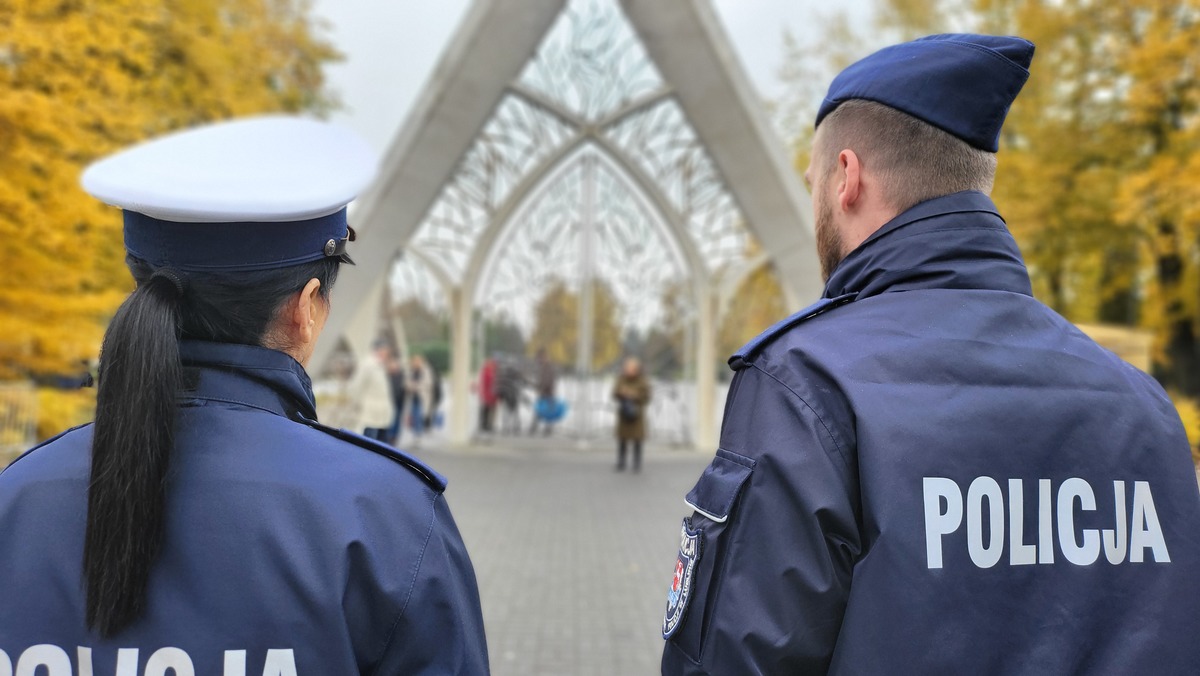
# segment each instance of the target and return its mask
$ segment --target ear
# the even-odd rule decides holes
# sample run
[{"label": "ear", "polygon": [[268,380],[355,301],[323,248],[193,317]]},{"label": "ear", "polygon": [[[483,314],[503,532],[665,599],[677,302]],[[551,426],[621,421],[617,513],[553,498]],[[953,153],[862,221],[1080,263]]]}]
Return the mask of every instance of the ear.
[{"label": "ear", "polygon": [[838,204],[843,212],[850,212],[857,206],[861,193],[861,165],[859,159],[854,151],[849,149],[843,149],[838,156],[838,173],[841,179],[838,186],[837,193]]},{"label": "ear", "polygon": [[318,314],[321,301],[320,294],[321,283],[317,278],[311,278],[297,296],[292,311],[292,325],[301,345],[307,345],[314,342],[319,332],[317,324]]}]

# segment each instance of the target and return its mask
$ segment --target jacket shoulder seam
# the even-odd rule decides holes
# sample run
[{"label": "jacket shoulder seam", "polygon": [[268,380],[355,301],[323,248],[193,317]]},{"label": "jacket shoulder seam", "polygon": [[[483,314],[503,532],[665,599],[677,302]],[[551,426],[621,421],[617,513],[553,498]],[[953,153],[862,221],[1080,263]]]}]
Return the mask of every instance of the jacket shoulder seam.
[{"label": "jacket shoulder seam", "polygon": [[752,367],[779,385],[794,396],[806,407],[821,426],[827,436],[837,450],[839,456],[846,467],[850,469],[850,463],[845,450],[834,435],[829,427],[820,415],[803,396],[798,393],[790,386],[778,377],[757,364],[751,364]]},{"label": "jacket shoulder seam", "polygon": [[70,428],[48,438],[32,446],[3,468],[0,468],[0,474],[14,466],[20,461],[26,457],[60,439],[71,433],[89,426],[93,425],[94,421],[92,421]]},{"label": "jacket shoulder seam", "polygon": [[406,613],[414,592],[437,521],[437,500],[442,498],[439,493],[434,493],[429,503],[430,509],[430,521],[419,556],[402,605],[392,622],[385,641],[375,662],[376,666],[372,673],[377,673],[383,660],[394,641],[399,625]]},{"label": "jacket shoulder seam", "polygon": [[347,430],[335,428],[304,417],[299,415],[297,422],[341,441],[383,457],[405,468],[422,479],[426,484],[437,493],[444,492],[447,483],[446,479],[420,460],[400,450],[361,436]]}]

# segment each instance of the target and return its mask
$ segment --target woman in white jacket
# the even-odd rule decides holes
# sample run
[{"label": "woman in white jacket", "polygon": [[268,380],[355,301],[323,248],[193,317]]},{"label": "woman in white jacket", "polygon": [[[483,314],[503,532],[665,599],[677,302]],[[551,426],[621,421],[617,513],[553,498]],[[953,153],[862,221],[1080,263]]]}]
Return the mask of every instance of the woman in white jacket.
[{"label": "woman in white jacket", "polygon": [[386,441],[394,413],[386,366],[390,353],[389,345],[376,343],[372,355],[367,355],[359,360],[351,384],[349,392],[351,397],[357,399],[357,413],[353,429],[370,438]]}]

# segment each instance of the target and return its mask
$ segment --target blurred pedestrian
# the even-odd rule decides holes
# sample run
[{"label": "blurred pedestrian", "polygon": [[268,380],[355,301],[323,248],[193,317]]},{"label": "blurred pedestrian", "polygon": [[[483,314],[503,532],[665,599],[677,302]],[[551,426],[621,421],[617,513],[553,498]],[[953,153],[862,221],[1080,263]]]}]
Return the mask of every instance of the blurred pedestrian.
[{"label": "blurred pedestrian", "polygon": [[480,399],[480,410],[479,427],[482,432],[490,434],[493,430],[494,415],[498,400],[497,383],[497,364],[495,358],[489,356],[484,362],[480,371],[478,383],[478,392]]},{"label": "blurred pedestrian", "polygon": [[372,353],[364,356],[358,360],[349,389],[350,395],[356,399],[357,418],[353,429],[357,430],[366,437],[387,443],[391,436],[390,429],[394,416],[393,398],[387,366],[391,358],[391,350],[387,342],[381,340],[374,343],[372,347]]},{"label": "blurred pedestrian", "polygon": [[496,390],[502,409],[502,416],[500,430],[501,434],[519,435],[521,430],[520,407],[525,398],[524,389],[527,383],[525,376],[512,359],[505,359],[499,364]]},{"label": "blurred pedestrian", "polygon": [[389,390],[392,398],[393,414],[391,425],[389,426],[387,443],[395,446],[399,444],[402,436],[403,420],[407,398],[406,377],[403,361],[394,351],[390,351],[386,364],[386,369],[389,380]]},{"label": "blurred pedestrian", "polygon": [[432,430],[441,427],[440,407],[443,399],[443,383],[440,371],[426,359],[425,365],[430,381],[430,399],[425,415],[425,430]]},{"label": "blurred pedestrian", "polygon": [[428,365],[423,355],[417,354],[412,356],[408,373],[406,379],[406,387],[408,394],[409,418],[409,424],[414,436],[414,444],[419,444],[421,438],[425,432],[426,418],[426,413],[432,399],[432,381]]},{"label": "blurred pedestrian", "polygon": [[614,386],[612,396],[616,403],[616,435],[618,444],[616,471],[624,471],[626,465],[627,447],[632,447],[632,470],[640,473],[642,457],[642,448],[646,433],[646,411],[651,395],[651,387],[643,372],[640,360],[635,357],[628,357],[624,362],[622,370]]},{"label": "blurred pedestrian", "polygon": [[547,436],[551,433],[554,422],[554,414],[559,408],[556,397],[557,373],[555,366],[549,359],[545,348],[539,348],[536,353],[534,382],[536,393],[536,399],[534,403],[534,410],[529,435],[535,435],[540,422],[543,428],[543,434]]}]

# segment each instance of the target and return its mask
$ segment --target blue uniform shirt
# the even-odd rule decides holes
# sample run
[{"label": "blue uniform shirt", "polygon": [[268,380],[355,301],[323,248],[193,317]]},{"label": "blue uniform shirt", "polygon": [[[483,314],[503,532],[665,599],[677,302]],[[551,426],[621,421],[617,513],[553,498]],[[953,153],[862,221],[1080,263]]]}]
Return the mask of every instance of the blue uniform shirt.
[{"label": "blue uniform shirt", "polygon": [[687,498],[696,512],[685,520],[664,625],[663,674],[1194,674],[1200,663],[1200,501],[1185,434],[1173,406],[1156,382],[1095,343],[1031,296],[1029,279],[1015,243],[988,197],[970,191],[928,201],[898,216],[843,261],[829,281],[825,300],[755,339],[738,353],[717,455]]},{"label": "blue uniform shirt", "polygon": [[82,567],[91,426],[73,430],[23,456],[0,475],[0,651],[0,674],[196,675],[484,674],[489,670],[476,578],[442,493],[446,482],[419,461],[360,437],[316,425],[310,381],[301,366],[285,354],[257,347],[185,341],[181,346],[189,389],[180,400],[176,441],[166,493],[166,539],[150,578],[145,614],[113,639],[103,639],[86,630]]}]

